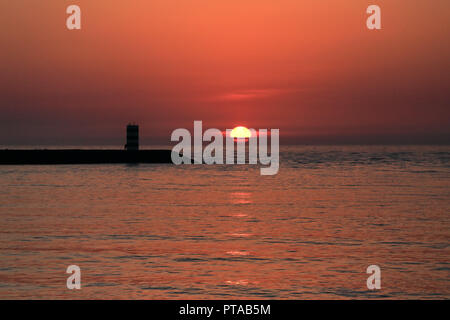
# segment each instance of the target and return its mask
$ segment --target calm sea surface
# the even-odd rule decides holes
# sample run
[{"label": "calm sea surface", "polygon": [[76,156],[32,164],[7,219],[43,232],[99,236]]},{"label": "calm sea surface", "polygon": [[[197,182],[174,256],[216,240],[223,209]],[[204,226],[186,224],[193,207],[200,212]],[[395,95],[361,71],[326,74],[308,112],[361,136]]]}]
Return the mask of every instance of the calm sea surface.
[{"label": "calm sea surface", "polygon": [[[267,299],[450,298],[450,147],[356,147],[283,147],[280,156],[280,172],[274,176],[261,176],[257,166],[157,165],[74,165],[46,166],[0,166],[0,298],[67,299],[205,299]],[[65,269],[73,263],[81,268],[81,290],[67,290]],[[374,264],[380,266],[382,290],[374,292],[368,290],[366,268]]]}]

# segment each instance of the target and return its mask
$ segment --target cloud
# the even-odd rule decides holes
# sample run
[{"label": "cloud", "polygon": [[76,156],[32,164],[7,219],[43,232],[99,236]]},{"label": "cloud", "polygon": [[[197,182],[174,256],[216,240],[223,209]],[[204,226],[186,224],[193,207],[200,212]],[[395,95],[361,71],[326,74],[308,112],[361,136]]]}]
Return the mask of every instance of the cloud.
[{"label": "cloud", "polygon": [[240,90],[219,95],[213,98],[213,100],[218,101],[242,101],[262,99],[284,94],[292,91],[293,90],[281,89],[275,89],[258,89]]}]

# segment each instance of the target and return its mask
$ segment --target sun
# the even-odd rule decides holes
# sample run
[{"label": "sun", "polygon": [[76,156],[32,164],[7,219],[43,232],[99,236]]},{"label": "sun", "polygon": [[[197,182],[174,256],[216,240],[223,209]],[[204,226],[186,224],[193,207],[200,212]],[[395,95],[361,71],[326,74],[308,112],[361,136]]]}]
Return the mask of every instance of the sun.
[{"label": "sun", "polygon": [[249,138],[252,136],[251,131],[247,128],[243,126],[238,126],[233,129],[230,134],[230,137],[235,138],[242,139]]}]

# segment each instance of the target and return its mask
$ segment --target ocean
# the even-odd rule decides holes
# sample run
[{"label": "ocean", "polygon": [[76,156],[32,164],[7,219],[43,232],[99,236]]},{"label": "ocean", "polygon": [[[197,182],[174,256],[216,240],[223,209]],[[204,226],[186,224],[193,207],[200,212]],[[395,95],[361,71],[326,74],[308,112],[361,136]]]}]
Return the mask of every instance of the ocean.
[{"label": "ocean", "polygon": [[[261,176],[258,165],[184,165],[152,164],[0,166],[0,299],[379,299],[450,299],[450,146],[282,146],[280,152],[280,169],[276,176]],[[66,286],[68,265],[78,265],[81,270],[81,290],[69,290]],[[375,264],[381,269],[381,290],[368,290],[366,268]]]}]

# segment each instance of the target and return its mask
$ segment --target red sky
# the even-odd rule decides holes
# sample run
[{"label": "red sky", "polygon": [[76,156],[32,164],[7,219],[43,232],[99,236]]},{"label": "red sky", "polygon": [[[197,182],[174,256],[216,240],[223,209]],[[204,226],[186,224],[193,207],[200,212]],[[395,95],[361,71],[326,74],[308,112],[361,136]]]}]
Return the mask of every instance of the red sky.
[{"label": "red sky", "polygon": [[[371,1],[355,0],[121,0],[43,0],[37,1],[15,0],[0,2],[0,68],[0,144],[123,144],[126,123],[134,120],[140,124],[143,143],[169,143],[171,131],[181,127],[192,128],[194,120],[203,120],[204,126],[224,129],[244,125],[255,128],[279,128],[282,143],[396,143],[450,142],[450,32],[449,28],[450,2],[446,0],[375,0]],[[68,31],[65,25],[67,5],[78,4],[82,10],[82,31]],[[366,7],[371,4],[380,5],[382,12],[382,30],[371,31],[366,28]]]}]

